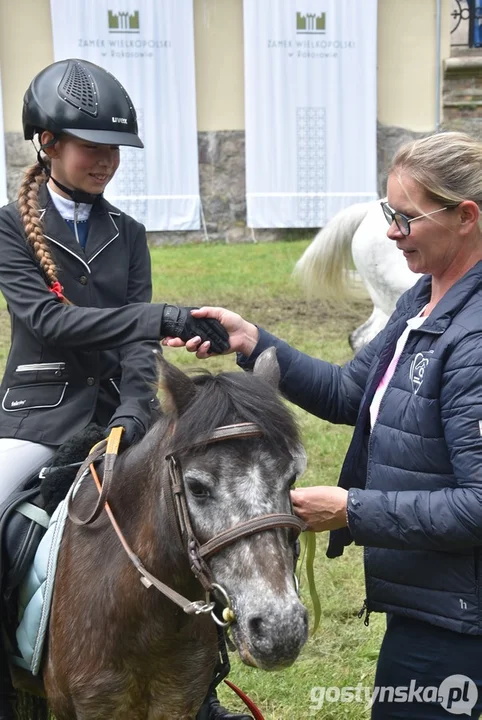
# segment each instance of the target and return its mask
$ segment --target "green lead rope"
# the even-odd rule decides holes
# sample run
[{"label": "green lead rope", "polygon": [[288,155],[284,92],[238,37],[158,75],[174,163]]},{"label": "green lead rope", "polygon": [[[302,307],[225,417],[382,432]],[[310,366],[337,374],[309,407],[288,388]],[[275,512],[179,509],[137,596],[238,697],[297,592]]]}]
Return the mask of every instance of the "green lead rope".
[{"label": "green lead rope", "polygon": [[[321,605],[319,596],[316,587],[314,573],[314,561],[316,550],[316,533],[312,531],[306,531],[300,534],[301,552],[301,557],[305,557],[305,565],[309,591],[313,608],[314,624],[313,622],[312,636],[317,632],[321,617]],[[299,565],[301,575],[301,568],[303,564],[303,559]]]}]

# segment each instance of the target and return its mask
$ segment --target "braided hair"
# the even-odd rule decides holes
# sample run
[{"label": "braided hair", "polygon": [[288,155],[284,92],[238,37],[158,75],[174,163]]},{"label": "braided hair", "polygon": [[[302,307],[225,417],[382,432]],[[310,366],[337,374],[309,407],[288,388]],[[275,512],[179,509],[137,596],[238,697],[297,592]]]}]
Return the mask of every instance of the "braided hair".
[{"label": "braided hair", "polygon": [[[50,247],[44,235],[40,214],[38,200],[39,188],[48,180],[45,171],[45,167],[40,161],[25,171],[24,178],[19,190],[18,201],[18,207],[28,243],[31,247],[45,277],[49,288],[60,287],[57,275],[57,267]],[[64,304],[72,304],[63,295],[61,299]]]}]

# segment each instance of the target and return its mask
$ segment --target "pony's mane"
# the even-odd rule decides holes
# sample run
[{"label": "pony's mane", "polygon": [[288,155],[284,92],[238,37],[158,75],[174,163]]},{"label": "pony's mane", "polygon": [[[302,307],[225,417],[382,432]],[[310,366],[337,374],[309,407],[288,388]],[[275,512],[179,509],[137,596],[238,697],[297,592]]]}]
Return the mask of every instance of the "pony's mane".
[{"label": "pony's mane", "polygon": [[285,405],[278,393],[267,381],[251,373],[241,372],[229,372],[213,375],[208,370],[191,377],[197,392],[177,421],[173,441],[174,447],[187,447],[207,436],[216,427],[242,422],[252,422],[257,424],[263,432],[263,436],[265,440],[289,452],[300,442],[299,431],[293,415]]}]

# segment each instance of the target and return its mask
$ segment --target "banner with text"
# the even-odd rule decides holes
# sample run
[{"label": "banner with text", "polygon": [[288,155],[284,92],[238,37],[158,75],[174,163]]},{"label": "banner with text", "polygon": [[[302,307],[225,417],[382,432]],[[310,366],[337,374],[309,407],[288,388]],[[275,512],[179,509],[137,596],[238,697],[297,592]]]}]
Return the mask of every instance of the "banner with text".
[{"label": "banner with text", "polygon": [[200,207],[195,88],[193,7],[191,0],[61,0],[51,0],[55,61],[71,57],[86,59],[103,67],[115,75],[127,90],[136,108],[140,135],[146,149],[122,148],[120,168],[104,193],[108,200],[146,225],[148,230],[169,230],[176,231],[200,229]]},{"label": "banner with text", "polygon": [[7,193],[6,165],[5,152],[5,139],[3,117],[2,95],[1,76],[0,79],[0,208],[8,202]]},{"label": "banner with text", "polygon": [[376,117],[376,81],[377,0],[244,0],[245,103],[246,113],[246,174],[248,226],[256,228],[297,227],[321,227],[338,211],[351,204],[377,198]]}]

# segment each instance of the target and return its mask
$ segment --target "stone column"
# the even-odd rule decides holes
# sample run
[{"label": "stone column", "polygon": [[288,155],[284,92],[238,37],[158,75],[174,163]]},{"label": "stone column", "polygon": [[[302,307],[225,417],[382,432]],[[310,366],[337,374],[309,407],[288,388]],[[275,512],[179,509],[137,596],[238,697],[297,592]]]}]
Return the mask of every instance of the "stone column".
[{"label": "stone column", "polygon": [[19,188],[22,181],[25,169],[36,162],[36,153],[32,143],[24,140],[22,133],[14,132],[6,132],[5,137],[6,163],[7,171],[7,191],[9,200],[12,201],[17,198]]}]

